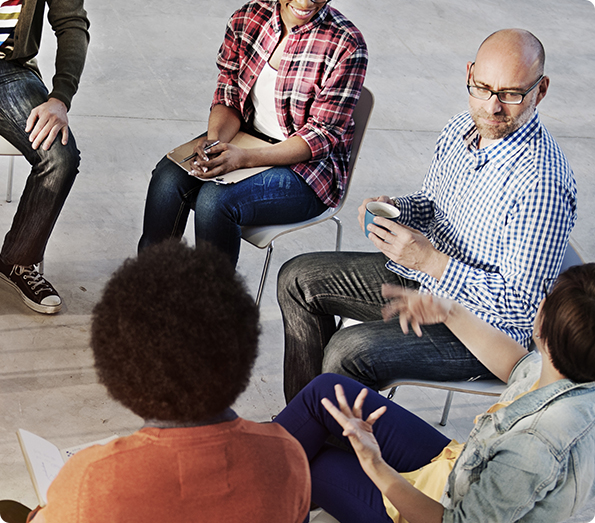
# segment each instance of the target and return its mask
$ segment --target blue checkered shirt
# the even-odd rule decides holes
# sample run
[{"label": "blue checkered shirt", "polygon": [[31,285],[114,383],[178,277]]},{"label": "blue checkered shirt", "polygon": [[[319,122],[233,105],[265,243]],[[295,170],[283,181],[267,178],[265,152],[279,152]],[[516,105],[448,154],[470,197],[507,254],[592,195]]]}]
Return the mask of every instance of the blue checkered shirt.
[{"label": "blue checkered shirt", "polygon": [[543,294],[543,279],[556,277],[559,272],[570,234],[576,220],[576,186],[573,173],[566,158],[555,141],[540,121],[537,110],[530,121],[513,133],[492,145],[478,150],[478,132],[468,112],[453,117],[441,133],[436,145],[434,157],[421,191],[395,199],[401,210],[400,222],[422,232],[438,250],[451,257],[440,280],[390,261],[386,267],[406,278],[420,283],[422,291],[456,300],[478,316],[525,346],[529,346],[534,317]]}]

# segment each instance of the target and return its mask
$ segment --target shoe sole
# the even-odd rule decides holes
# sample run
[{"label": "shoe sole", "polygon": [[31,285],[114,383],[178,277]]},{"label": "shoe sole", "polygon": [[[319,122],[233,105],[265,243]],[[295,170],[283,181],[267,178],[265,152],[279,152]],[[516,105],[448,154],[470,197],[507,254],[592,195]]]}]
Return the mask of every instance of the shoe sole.
[{"label": "shoe sole", "polygon": [[28,307],[36,312],[44,314],[54,314],[59,312],[62,307],[62,303],[54,306],[41,305],[33,301],[25,295],[19,287],[15,283],[2,273],[0,271],[0,280],[9,285],[18,292],[24,302]]}]

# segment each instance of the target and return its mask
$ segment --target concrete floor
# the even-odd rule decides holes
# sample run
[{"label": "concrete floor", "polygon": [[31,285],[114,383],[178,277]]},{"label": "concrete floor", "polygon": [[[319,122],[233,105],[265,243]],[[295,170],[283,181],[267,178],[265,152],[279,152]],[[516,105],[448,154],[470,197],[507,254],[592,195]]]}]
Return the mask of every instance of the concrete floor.
[{"label": "concrete floor", "polygon": [[[144,200],[151,169],[164,153],[205,129],[216,72],[214,58],[228,17],[244,0],[171,0],[166,3],[155,0],[87,0],[92,36],[86,69],[69,117],[82,155],[81,173],[55,229],[46,254],[46,276],[60,291],[66,305],[60,315],[48,317],[31,312],[15,294],[0,287],[0,499],[16,499],[31,506],[37,504],[14,433],[17,428],[29,429],[63,447],[116,434],[127,435],[141,426],[141,420],[110,400],[95,378],[88,342],[89,314],[111,272],[127,257],[134,255],[140,233]],[[443,0],[439,2],[427,0],[334,0],[333,5],[347,15],[362,31],[369,46],[370,60],[366,84],[376,96],[376,104],[348,200],[340,215],[345,226],[343,250],[368,250],[372,247],[357,227],[356,208],[365,196],[405,194],[418,188],[428,167],[438,133],[450,117],[466,108],[465,65],[485,36],[503,27],[523,27],[536,33],[547,50],[547,73],[551,78],[550,92],[540,106],[541,118],[566,153],[575,172],[579,190],[579,220],[572,235],[584,260],[595,260],[594,212],[588,203],[595,201],[593,178],[595,163],[595,104],[591,93],[595,80],[595,6],[588,0]],[[333,249],[334,225],[327,223],[278,240],[262,305],[263,331],[260,354],[249,389],[237,400],[236,411],[251,420],[267,420],[284,406],[281,391],[282,325],[275,297],[275,275],[282,262],[304,251]],[[489,399],[458,394],[444,433],[461,441],[467,438],[474,416],[491,403]],[[395,399],[436,425],[445,392],[404,387]],[[255,291],[265,253],[244,244],[238,269]],[[0,231],[8,230],[29,167],[18,157],[15,170],[15,202],[0,204]],[[47,82],[52,76],[54,44],[52,32],[46,29],[40,62]],[[591,521],[595,512],[594,503],[571,522]],[[7,159],[0,158],[0,184],[4,183]]]}]

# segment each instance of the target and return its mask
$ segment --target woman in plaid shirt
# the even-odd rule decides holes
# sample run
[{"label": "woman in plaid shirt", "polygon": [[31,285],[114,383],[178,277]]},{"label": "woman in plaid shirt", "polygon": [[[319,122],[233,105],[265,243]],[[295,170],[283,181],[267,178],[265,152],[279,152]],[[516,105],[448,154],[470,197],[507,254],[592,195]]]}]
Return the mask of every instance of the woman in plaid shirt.
[{"label": "woman in plaid shirt", "polygon": [[[345,190],[353,132],[352,113],[362,89],[367,65],[367,48],[362,35],[356,27],[326,1],[298,0],[252,0],[232,14],[216,61],[220,71],[213,99],[207,134],[198,143],[192,176],[165,157],[157,166],[149,186],[139,250],[168,238],[182,236],[190,209],[195,210],[195,236],[212,243],[229,256],[233,264],[237,263],[241,237],[241,226],[290,223],[309,219],[338,204]],[[273,167],[233,185],[220,185],[203,181],[240,168],[269,165]],[[240,129],[266,136],[275,146],[255,149],[242,149],[229,143]],[[216,145],[206,155],[204,147],[218,141]]]}]

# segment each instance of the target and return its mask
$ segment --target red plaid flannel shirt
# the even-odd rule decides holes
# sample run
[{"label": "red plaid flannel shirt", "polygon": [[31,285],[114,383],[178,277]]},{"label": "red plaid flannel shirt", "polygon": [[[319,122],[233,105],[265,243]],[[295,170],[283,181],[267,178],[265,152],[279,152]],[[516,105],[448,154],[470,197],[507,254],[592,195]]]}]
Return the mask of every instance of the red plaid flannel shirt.
[{"label": "red plaid flannel shirt", "polygon": [[[308,143],[312,153],[311,161],[292,165],[292,169],[304,179],[326,205],[333,207],[338,204],[345,191],[353,132],[352,112],[359,98],[365,77],[368,57],[366,44],[359,30],[340,13],[326,4],[307,25],[292,28],[279,68],[275,91],[275,102],[281,128],[286,136],[298,135]],[[254,110],[250,96],[250,92],[258,76],[280,40],[282,28],[278,2],[274,0],[252,0],[232,15],[227,26],[224,40],[216,60],[220,71],[212,105],[221,104],[238,109],[247,124],[251,126]]]}]

